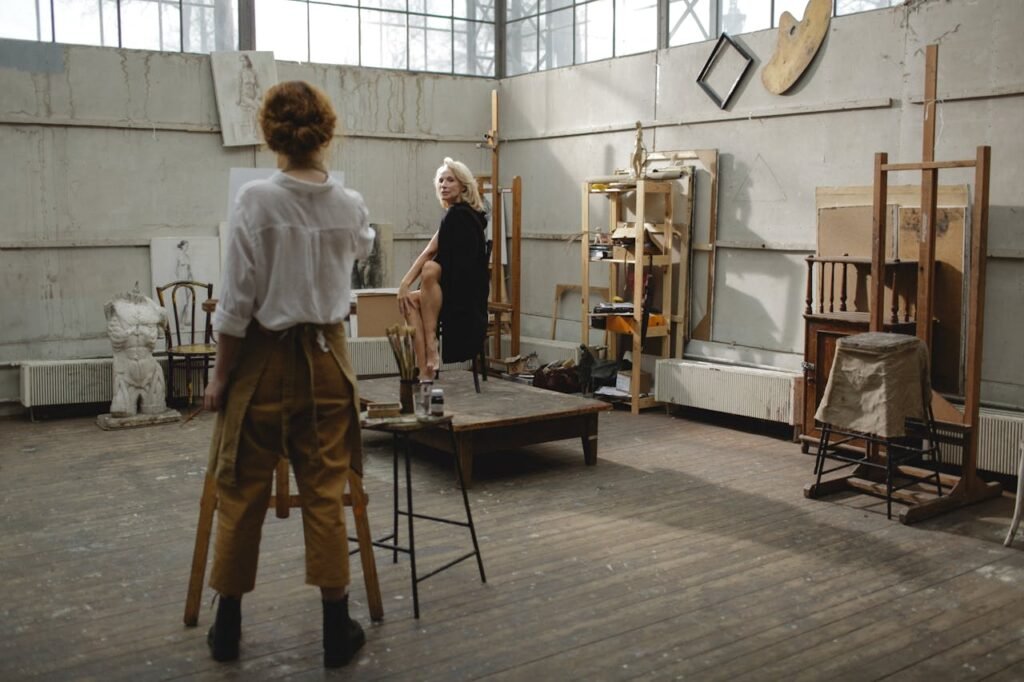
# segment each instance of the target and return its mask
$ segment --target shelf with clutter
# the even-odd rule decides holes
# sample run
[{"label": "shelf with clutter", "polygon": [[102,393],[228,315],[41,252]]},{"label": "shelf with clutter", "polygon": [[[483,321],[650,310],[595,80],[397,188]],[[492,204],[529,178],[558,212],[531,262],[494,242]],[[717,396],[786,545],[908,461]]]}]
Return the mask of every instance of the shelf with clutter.
[{"label": "shelf with clutter", "polygon": [[[641,357],[645,347],[665,358],[674,356],[672,338],[676,338],[677,355],[681,355],[688,301],[686,284],[689,255],[689,232],[693,201],[693,174],[691,168],[674,162],[671,154],[647,154],[642,142],[642,131],[638,123],[636,148],[631,159],[631,170],[588,179],[582,184],[581,247],[581,298],[582,342],[590,346],[590,329],[603,329],[609,358],[621,360],[626,350],[632,351],[628,400],[632,413],[657,404],[652,396],[642,393]],[[610,300],[590,307],[591,270],[607,265]],[[594,196],[603,196],[607,201],[607,223],[603,226],[592,225],[591,203]],[[620,337],[626,337],[625,345],[621,345]]]}]

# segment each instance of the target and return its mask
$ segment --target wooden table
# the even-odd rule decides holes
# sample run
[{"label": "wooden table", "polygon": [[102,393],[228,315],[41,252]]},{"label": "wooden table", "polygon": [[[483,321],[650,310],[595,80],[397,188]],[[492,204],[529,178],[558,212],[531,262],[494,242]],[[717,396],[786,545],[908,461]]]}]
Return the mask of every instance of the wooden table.
[{"label": "wooden table", "polygon": [[[471,373],[464,371],[444,371],[434,385],[445,390],[445,414],[453,417],[454,441],[466,485],[471,485],[473,456],[477,453],[512,449],[528,445],[572,438],[581,438],[585,463],[592,466],[597,462],[598,434],[598,413],[612,408],[609,404],[596,400],[540,389],[514,382],[493,378],[481,383],[482,392],[478,394],[474,390]],[[364,402],[398,402],[399,381],[397,377],[359,381],[360,400]],[[412,440],[446,452],[452,452],[451,440],[445,430],[431,429],[410,434]]]}]

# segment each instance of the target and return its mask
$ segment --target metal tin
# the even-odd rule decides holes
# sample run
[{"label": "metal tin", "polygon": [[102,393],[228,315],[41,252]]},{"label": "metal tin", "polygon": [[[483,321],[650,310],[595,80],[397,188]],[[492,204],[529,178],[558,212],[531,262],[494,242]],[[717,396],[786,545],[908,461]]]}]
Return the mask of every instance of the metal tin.
[{"label": "metal tin", "polygon": [[444,415],[444,394],[442,388],[432,388],[430,395],[430,415],[432,416],[439,417]]}]

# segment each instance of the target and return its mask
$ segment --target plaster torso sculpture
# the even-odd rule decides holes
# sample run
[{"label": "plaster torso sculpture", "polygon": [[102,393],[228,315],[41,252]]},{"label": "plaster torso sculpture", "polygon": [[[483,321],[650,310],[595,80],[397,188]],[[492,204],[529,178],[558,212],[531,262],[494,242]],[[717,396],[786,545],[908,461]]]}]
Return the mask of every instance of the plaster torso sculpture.
[{"label": "plaster torso sculpture", "polygon": [[150,415],[162,414],[166,411],[165,392],[165,383],[162,369],[153,355],[159,329],[165,324],[166,312],[151,299],[137,293],[118,295],[104,306],[107,323],[107,330],[113,349],[113,398],[110,411],[113,417],[129,417],[140,413]]}]

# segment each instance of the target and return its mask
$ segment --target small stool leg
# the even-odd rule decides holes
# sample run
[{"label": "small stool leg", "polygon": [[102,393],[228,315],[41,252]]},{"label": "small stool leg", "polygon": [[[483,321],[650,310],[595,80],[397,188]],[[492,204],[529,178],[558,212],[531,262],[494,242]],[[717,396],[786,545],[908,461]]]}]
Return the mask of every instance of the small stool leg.
[{"label": "small stool leg", "polygon": [[464,482],[462,468],[459,456],[457,444],[454,434],[454,429],[453,425],[449,425],[449,433],[451,441],[454,460],[459,480],[459,484],[464,504],[468,527],[469,528],[480,575],[482,583],[486,583],[485,573],[475,529],[475,525],[472,518],[469,500]]},{"label": "small stool leg", "polygon": [[378,622],[383,619],[383,608],[379,582],[373,550],[372,538],[367,515],[367,500],[360,475],[350,471],[349,480],[350,500],[355,524],[369,610],[373,621]]},{"label": "small stool leg", "polygon": [[926,411],[927,429],[929,440],[928,446],[932,454],[938,496],[942,497],[941,468],[941,451],[939,447],[932,409],[929,404]]},{"label": "small stool leg", "polygon": [[173,389],[174,365],[173,359],[173,355],[169,354],[167,355],[168,373],[166,387],[166,404],[169,408],[173,403],[174,398]]},{"label": "small stool leg", "polygon": [[1011,546],[1013,539],[1016,534],[1021,520],[1022,512],[1024,492],[1024,441],[1021,442],[1020,453],[1021,457],[1018,475],[1018,482],[1014,514],[1009,531],[1003,544],[1008,547]]},{"label": "small stool leg", "polygon": [[215,479],[212,471],[208,471],[205,479],[200,501],[200,511],[197,525],[191,572],[187,594],[184,618],[184,625],[191,627],[197,625],[204,579],[214,515],[217,500]]},{"label": "small stool leg", "polygon": [[393,563],[397,563],[398,559],[399,517],[398,489],[399,469],[399,441],[397,433],[393,433],[393,526],[391,540],[395,548],[393,551]]},{"label": "small stool leg", "polygon": [[410,440],[406,435],[404,442],[405,475],[409,547],[410,567],[414,608],[414,618],[419,619],[418,586],[418,579],[416,567],[416,556],[414,532],[414,520],[413,497],[411,482]]},{"label": "small stool leg", "polygon": [[821,435],[819,441],[815,462],[816,487],[820,486],[825,463],[825,454],[827,450],[830,436],[830,425],[826,423],[821,425]]},{"label": "small stool leg", "polygon": [[471,361],[471,366],[472,372],[475,391],[477,393],[481,392],[477,367],[478,363],[478,356],[474,356]]},{"label": "small stool leg", "polygon": [[[891,519],[892,511],[893,474],[895,466],[894,461],[895,458],[890,450],[886,455],[886,497],[887,519]],[[878,445],[875,446],[877,454]]]}]

